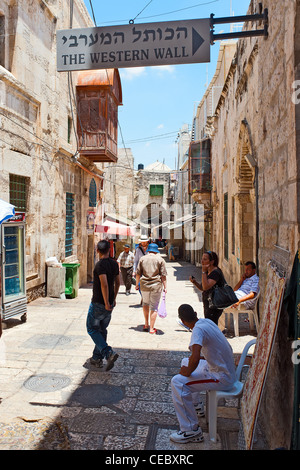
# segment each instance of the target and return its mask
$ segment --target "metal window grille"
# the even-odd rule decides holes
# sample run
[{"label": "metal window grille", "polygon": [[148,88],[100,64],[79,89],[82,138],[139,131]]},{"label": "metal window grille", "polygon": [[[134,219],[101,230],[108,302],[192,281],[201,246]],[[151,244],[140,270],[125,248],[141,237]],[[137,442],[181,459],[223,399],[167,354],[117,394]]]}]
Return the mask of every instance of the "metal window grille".
[{"label": "metal window grille", "polygon": [[93,178],[90,183],[89,192],[89,207],[96,207],[97,205],[97,187],[94,178]]},{"label": "metal window grille", "polygon": [[73,253],[73,244],[74,222],[74,195],[71,193],[66,193],[66,228],[65,249],[65,256],[67,257],[72,255]]},{"label": "metal window grille", "polygon": [[16,212],[26,212],[28,208],[27,207],[29,183],[29,178],[24,177],[19,175],[15,175],[11,174],[9,178],[10,184],[10,203],[14,205]]}]

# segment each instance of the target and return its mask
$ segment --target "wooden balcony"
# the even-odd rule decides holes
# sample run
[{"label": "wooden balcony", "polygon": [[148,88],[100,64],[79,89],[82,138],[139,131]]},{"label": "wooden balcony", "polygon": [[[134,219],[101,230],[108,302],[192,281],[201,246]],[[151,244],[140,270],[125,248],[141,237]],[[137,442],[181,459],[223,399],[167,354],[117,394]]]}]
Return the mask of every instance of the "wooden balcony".
[{"label": "wooden balcony", "polygon": [[190,143],[189,154],[189,194],[194,195],[193,199],[198,193],[210,195],[211,189],[211,170],[210,139],[206,139],[202,141],[194,141]]},{"label": "wooden balcony", "polygon": [[78,135],[79,141],[80,150],[80,154],[94,162],[117,162],[117,141],[111,138],[111,137],[106,131],[92,132],[87,131],[89,130],[84,130],[82,134]]},{"label": "wooden balcony", "polygon": [[83,71],[79,75],[76,89],[77,97],[77,132],[80,150],[80,154],[86,158],[94,162],[117,162],[118,116],[118,106],[122,104],[122,95],[120,77],[117,69],[110,69],[108,70]]}]

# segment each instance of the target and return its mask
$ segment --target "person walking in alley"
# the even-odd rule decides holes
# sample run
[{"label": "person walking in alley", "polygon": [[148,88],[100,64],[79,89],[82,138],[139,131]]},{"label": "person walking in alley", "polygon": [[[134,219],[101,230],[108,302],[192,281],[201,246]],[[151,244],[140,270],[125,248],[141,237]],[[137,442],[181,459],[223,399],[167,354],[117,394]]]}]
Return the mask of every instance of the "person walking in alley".
[{"label": "person walking in alley", "polygon": [[[148,246],[150,241],[147,235],[141,235],[138,241],[139,243],[138,247],[136,248],[135,253],[133,268],[133,277],[136,277],[136,272],[139,261],[142,256],[145,256],[146,252]],[[137,284],[139,288],[139,290],[141,294],[140,288],[141,287]],[[142,305],[142,301],[141,299],[141,303]]]},{"label": "person walking in alley", "polygon": [[140,258],[146,254],[146,251],[149,244],[149,239],[147,235],[141,235],[138,241],[140,243],[139,244],[135,251],[134,261],[133,268],[133,274],[135,277],[137,268]]},{"label": "person walking in alley", "polygon": [[154,327],[161,295],[163,289],[165,293],[167,289],[166,278],[167,273],[166,270],[166,264],[159,252],[158,247],[155,243],[150,243],[147,249],[147,254],[141,258],[137,267],[136,276],[136,290],[139,290],[139,282],[142,296],[143,311],[145,322],[143,330],[152,334],[156,334],[157,331]]},{"label": "person walking in alley", "polygon": [[124,245],[124,250],[119,256],[117,260],[118,263],[121,271],[122,277],[125,287],[126,291],[126,295],[130,295],[131,288],[132,282],[133,269],[134,259],[134,255],[130,250],[130,246],[127,244]]},{"label": "person walking in alley", "polygon": [[212,320],[205,318],[198,319],[197,314],[189,304],[182,304],[177,311],[181,322],[192,331],[189,347],[191,353],[190,357],[182,359],[180,372],[171,379],[171,388],[172,398],[180,428],[179,431],[171,434],[170,439],[175,442],[180,443],[185,443],[193,441],[199,442],[203,441],[203,435],[202,430],[198,423],[198,414],[204,416],[204,408],[202,402],[199,403],[199,393],[208,390],[229,390],[232,386],[235,380],[235,370],[233,354],[231,346],[218,327]]},{"label": "person walking in alley", "polygon": [[87,330],[92,339],[95,344],[92,357],[90,360],[91,364],[102,367],[104,357],[107,361],[106,366],[107,371],[113,367],[118,355],[107,343],[107,329],[110,322],[113,309],[116,303],[116,299],[120,284],[118,263],[110,257],[110,243],[106,240],[98,242],[97,249],[100,259],[96,264],[94,269],[93,288],[93,294],[87,317]]},{"label": "person walking in alley", "polygon": [[192,275],[189,279],[197,288],[203,292],[202,295],[204,314],[205,318],[211,319],[218,326],[218,321],[223,311],[223,310],[216,308],[210,308],[209,303],[209,298],[212,288],[216,285],[222,287],[224,284],[224,278],[223,274],[221,270],[218,266],[218,257],[216,253],[212,251],[208,251],[203,253],[202,260],[201,259],[202,267],[202,280],[200,284]]}]

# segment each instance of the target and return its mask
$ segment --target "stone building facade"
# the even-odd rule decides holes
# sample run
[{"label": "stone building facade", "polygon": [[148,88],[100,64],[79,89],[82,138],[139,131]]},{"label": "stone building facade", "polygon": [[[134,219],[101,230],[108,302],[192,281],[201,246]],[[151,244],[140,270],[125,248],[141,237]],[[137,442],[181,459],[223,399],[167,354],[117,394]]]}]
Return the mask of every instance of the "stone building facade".
[{"label": "stone building facade", "polygon": [[[182,240],[174,240],[174,244],[179,244],[181,257],[199,267],[201,260],[203,249],[211,249],[212,237],[211,184],[212,173],[209,167],[208,172],[209,184],[203,188],[202,181],[204,167],[201,162],[200,150],[201,142],[210,140],[212,136],[215,111],[218,104],[229,69],[236,50],[236,41],[221,41],[215,73],[207,88],[205,93],[197,107],[193,120],[192,131],[188,132],[186,128],[182,128],[178,140],[178,157],[175,205],[180,208],[180,213],[176,218],[179,226],[183,216],[184,222],[182,226]],[[195,164],[190,160],[193,153],[195,154]],[[192,151],[193,144],[197,150]],[[200,213],[199,220],[196,216]]]},{"label": "stone building facade", "polygon": [[[269,21],[267,38],[260,37],[244,38],[230,44],[230,54],[225,54],[226,42],[221,44],[216,72],[198,107],[193,123],[192,143],[211,139],[211,186],[209,191],[195,190],[177,193],[180,201],[187,200],[189,192],[190,200],[194,206],[203,204],[212,216],[204,220],[203,248],[218,252],[221,267],[229,284],[234,286],[243,274],[245,261],[252,260],[257,264],[261,290],[261,304],[264,296],[267,263],[274,259],[284,269],[288,280],[299,243],[299,184],[300,114],[299,95],[300,71],[299,58],[300,4],[296,1],[273,2],[268,0],[262,6],[268,9]],[[293,371],[291,342],[288,338],[288,321],[286,312],[282,310],[268,375],[260,408],[259,418],[270,448],[283,447],[289,448],[290,443],[293,409]],[[201,258],[201,249],[198,253],[185,251],[184,258],[198,265]],[[247,14],[260,13],[260,1],[251,0]],[[244,29],[263,29],[263,23],[244,23]],[[190,160],[187,169],[192,169]],[[199,230],[198,239],[203,236]]]},{"label": "stone building facade", "polygon": [[[212,147],[212,161],[213,249],[219,254],[221,266],[229,283],[234,286],[243,272],[245,261],[252,260],[257,262],[262,299],[265,287],[267,262],[275,258],[280,252],[287,268],[287,278],[290,273],[295,255],[299,246],[299,177],[300,148],[299,131],[299,106],[294,99],[295,82],[299,77],[299,46],[300,2],[286,0],[281,2],[266,0],[262,8],[268,8],[269,20],[269,38],[245,38],[238,41],[235,57],[231,64],[216,110],[216,115],[213,122]],[[293,393],[291,343],[288,339],[286,314],[282,312],[266,385],[262,400],[260,416],[270,448],[283,447],[289,448],[291,431]],[[249,7],[249,14],[258,13],[259,1],[252,0]],[[244,27],[251,29],[257,27],[250,23]]]},{"label": "stone building facade", "polygon": [[119,234],[111,234],[111,238],[115,240],[116,248],[118,254],[125,241],[132,244],[132,249],[141,234],[145,234],[154,238],[164,237],[169,238],[170,234],[168,227],[170,220],[175,216],[170,209],[173,203],[172,188],[172,171],[168,166],[161,162],[157,161],[145,167],[141,163],[135,170],[134,157],[131,148],[118,148],[118,160],[117,164],[105,164],[104,171],[104,194],[102,202],[103,217],[111,219],[120,224],[135,227],[134,235],[128,233],[128,236],[116,236]]},{"label": "stone building facade", "polygon": [[[79,157],[74,124],[76,117],[76,105],[72,91],[75,93],[77,74],[57,73],[56,68],[56,30],[74,27],[87,27],[93,25],[82,0],[73,0],[73,11],[70,11],[70,3],[62,0],[18,0],[3,0],[0,5],[1,51],[0,56],[0,167],[1,171],[0,198],[9,202],[15,200],[10,188],[10,180],[15,179],[22,182],[24,189],[22,195],[26,217],[26,238],[25,242],[26,258],[27,295],[29,300],[45,293],[46,271],[45,260],[50,257],[56,257],[58,261],[69,262],[78,261],[80,265],[80,283],[84,284],[87,280],[88,265],[94,259],[94,249],[88,240],[90,215],[99,203],[99,196],[102,183],[102,170],[83,158]],[[70,203],[70,229],[72,233],[70,249],[66,251],[67,202]]]},{"label": "stone building facade", "polygon": [[151,236],[155,239],[161,237],[166,238],[169,234],[168,230],[164,230],[165,225],[170,219],[169,207],[170,183],[171,169],[166,165],[157,161],[139,170],[136,175],[134,203],[137,209],[137,215],[140,226],[140,231]]}]

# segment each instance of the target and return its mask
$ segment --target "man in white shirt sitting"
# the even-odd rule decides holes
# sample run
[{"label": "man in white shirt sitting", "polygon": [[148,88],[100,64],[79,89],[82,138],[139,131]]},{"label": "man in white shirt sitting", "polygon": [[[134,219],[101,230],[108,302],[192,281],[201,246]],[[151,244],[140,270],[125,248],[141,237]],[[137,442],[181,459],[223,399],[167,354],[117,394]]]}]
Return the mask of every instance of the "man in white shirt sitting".
[{"label": "man in white shirt sitting", "polygon": [[255,262],[249,261],[245,263],[245,271],[243,275],[240,280],[234,288],[235,294],[239,301],[232,306],[237,308],[242,302],[247,310],[253,310],[255,306],[255,299],[259,291],[259,278],[256,273],[256,267]]},{"label": "man in white shirt sitting", "polygon": [[196,313],[189,304],[184,304],[179,307],[178,312],[179,317],[183,324],[192,330],[191,338],[189,348],[191,352],[191,357],[182,359],[180,372],[172,378],[171,385],[171,389],[173,402],[180,427],[179,431],[171,434],[170,439],[175,442],[179,443],[196,442],[201,442],[203,438],[202,430],[198,423],[198,409],[200,417],[204,412],[203,405],[201,402],[202,410],[199,402],[199,392],[210,390],[230,390],[235,380],[235,369],[232,349],[228,341],[218,327],[212,320],[205,318],[198,319]]}]

